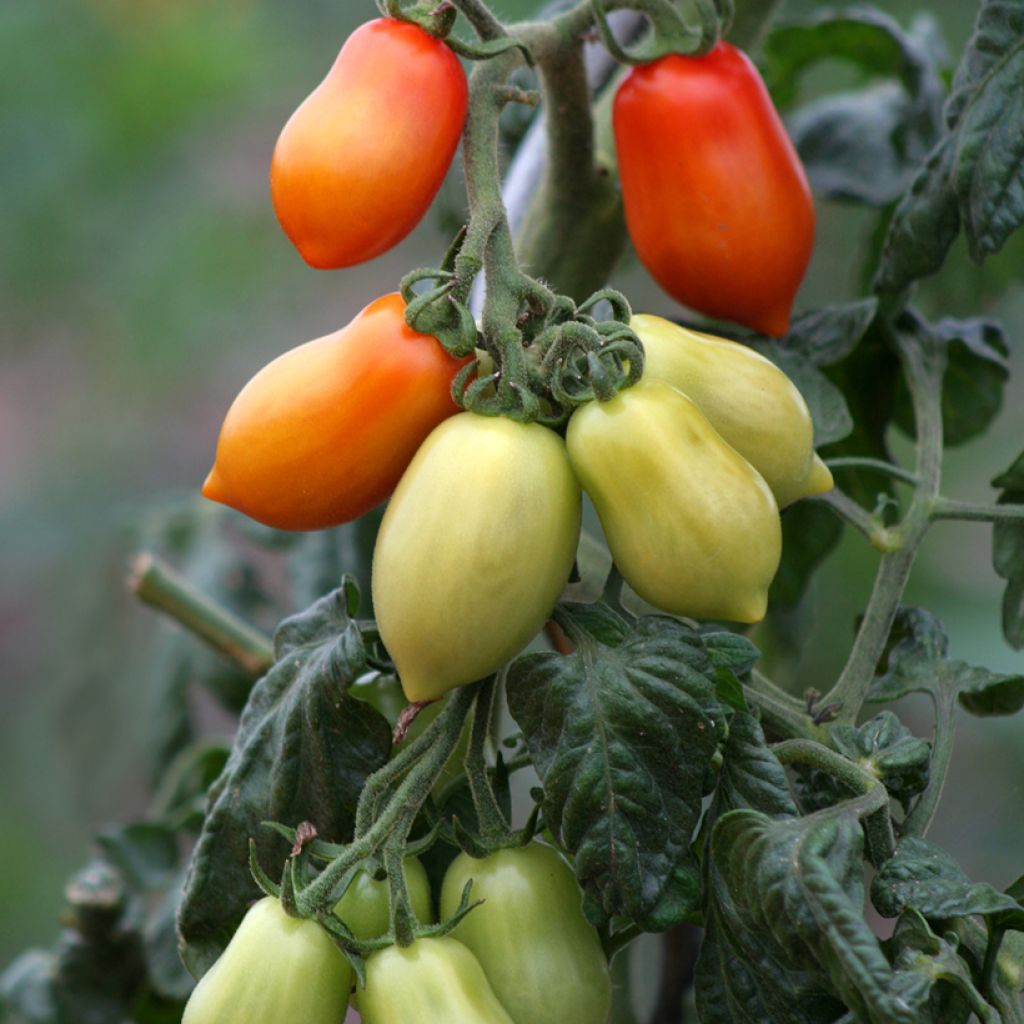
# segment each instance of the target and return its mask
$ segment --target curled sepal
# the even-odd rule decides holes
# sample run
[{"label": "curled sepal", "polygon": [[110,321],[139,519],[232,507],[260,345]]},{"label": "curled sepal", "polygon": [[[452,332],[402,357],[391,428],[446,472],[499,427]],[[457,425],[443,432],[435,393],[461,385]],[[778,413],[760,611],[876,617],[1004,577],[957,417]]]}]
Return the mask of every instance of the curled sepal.
[{"label": "curled sepal", "polygon": [[464,826],[458,817],[453,817],[451,824],[452,832],[455,843],[460,849],[475,858],[481,859],[491,852],[490,848],[481,842],[479,838]]},{"label": "curled sepal", "polygon": [[732,14],[732,0],[693,0],[697,24],[691,26],[670,0],[648,0],[643,12],[650,20],[653,31],[637,48],[628,52],[616,38],[608,21],[603,0],[591,0],[596,25],[604,45],[615,60],[626,65],[646,64],[670,54],[698,55],[707,52],[718,42]]},{"label": "curled sepal", "polygon": [[250,838],[249,843],[249,868],[254,881],[267,897],[280,898],[281,889],[266,873],[259,864],[255,840]]},{"label": "curled sepal", "polygon": [[507,52],[512,49],[519,49],[528,66],[533,67],[534,63],[533,55],[525,43],[511,36],[504,36],[494,39],[473,43],[467,42],[453,36],[448,36],[444,42],[457,54],[465,59],[477,61],[487,60]]},{"label": "curled sepal", "polygon": [[[401,293],[407,304],[405,314],[406,324],[419,333],[434,336],[448,353],[459,358],[472,354],[478,342],[478,331],[475,319],[465,303],[458,301],[452,293],[458,287],[454,272],[432,268],[420,268],[409,273],[402,280],[400,287]],[[415,292],[415,285],[426,280],[441,282],[421,293]]]},{"label": "curled sepal", "polygon": [[518,830],[515,834],[515,846],[527,846],[541,830],[541,803],[535,803],[533,808],[522,829]]},{"label": "curled sepal", "polygon": [[[309,842],[305,843],[304,848],[312,856],[319,860],[330,861],[345,852],[346,847],[316,838]],[[297,830],[276,821],[265,821],[260,824],[265,828],[279,835],[287,841],[294,847],[298,839]]]},{"label": "curled sepal", "polygon": [[559,327],[558,335],[545,354],[543,366],[549,377],[551,391],[556,401],[570,409],[592,400],[608,401],[620,391],[637,383],[643,371],[643,349],[635,334],[623,324],[613,321],[593,325],[576,321]]},{"label": "curled sepal", "polygon": [[613,321],[623,325],[628,325],[633,315],[631,305],[624,294],[615,289],[605,288],[594,293],[580,305],[576,311],[578,316],[587,313],[601,302],[607,302],[611,308]]}]

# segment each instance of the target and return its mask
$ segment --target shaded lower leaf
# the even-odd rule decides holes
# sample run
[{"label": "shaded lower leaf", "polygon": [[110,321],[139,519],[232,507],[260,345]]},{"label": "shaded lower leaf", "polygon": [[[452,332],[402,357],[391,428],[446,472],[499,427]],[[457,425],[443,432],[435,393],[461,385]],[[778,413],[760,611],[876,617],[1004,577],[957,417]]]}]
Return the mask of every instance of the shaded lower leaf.
[{"label": "shaded lower leaf", "polygon": [[697,631],[674,619],[648,616],[631,625],[619,617],[616,630],[609,626],[615,614],[606,608],[596,616],[594,606],[562,605],[559,611],[577,646],[573,654],[540,653],[521,656],[507,670],[507,695],[510,712],[522,731],[544,788],[544,821],[572,856],[593,919],[621,916],[649,928],[665,928],[691,914],[697,907],[697,871],[688,849],[700,814],[707,772],[725,721],[715,692],[715,670]]},{"label": "shaded lower leaf", "polygon": [[752,810],[735,810],[723,816],[714,827],[707,856],[706,941],[696,971],[698,1010],[705,1024],[770,1021],[774,1024],[831,1024],[849,1010],[857,1021],[872,1024],[918,1024],[914,1009],[908,1000],[905,979],[894,973],[863,916],[863,834],[853,812],[814,815],[806,818],[772,818]]},{"label": "shaded lower leaf", "polygon": [[799,813],[792,796],[785,770],[776,757],[768,747],[759,721],[752,714],[736,713],[730,720],[729,736],[722,748],[723,759],[712,811],[715,817],[734,809],[747,808],[762,812],[772,817],[794,817]]},{"label": "shaded lower leaf", "polygon": [[265,819],[293,826],[311,820],[324,840],[341,841],[350,835],[356,803],[367,777],[387,761],[391,747],[391,729],[386,719],[366,702],[346,692],[364,668],[365,650],[359,625],[352,617],[358,593],[349,582],[299,615],[285,621],[275,635],[276,665],[255,686],[243,715],[228,764],[210,791],[207,816],[193,855],[179,916],[183,955],[191,972],[201,976],[223,949],[248,904],[260,895],[248,868],[248,840],[254,837],[264,868],[274,874],[280,870],[288,849],[283,840],[260,827]]},{"label": "shaded lower leaf", "polygon": [[1024,910],[1013,897],[1000,892],[987,883],[972,883],[952,857],[933,843],[917,837],[906,837],[898,844],[895,855],[880,868],[872,883],[871,894],[873,905],[886,917],[896,917],[908,909],[914,909],[930,921],[974,915],[999,915],[1001,921],[1018,928],[1024,927]]},{"label": "shaded lower leaf", "polygon": [[[1004,636],[1009,644],[1016,650],[1024,649],[1024,523],[1001,522],[995,524],[993,535],[993,563],[996,573],[1007,582],[1002,604],[1002,624]],[[992,481],[992,486],[1003,489],[998,503],[1024,504],[1024,453],[1007,470]]]}]

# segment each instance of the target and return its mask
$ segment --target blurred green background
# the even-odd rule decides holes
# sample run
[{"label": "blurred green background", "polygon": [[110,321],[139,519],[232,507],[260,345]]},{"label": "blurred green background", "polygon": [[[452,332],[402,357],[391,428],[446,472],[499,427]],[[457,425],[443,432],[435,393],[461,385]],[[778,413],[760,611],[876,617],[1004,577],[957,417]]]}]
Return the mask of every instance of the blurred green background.
[{"label": "blurred green background", "polygon": [[[341,326],[372,298],[393,289],[406,269],[438,260],[462,198],[453,175],[434,214],[401,247],[368,265],[330,274],[308,270],[277,227],[268,197],[267,172],[273,142],[286,117],[320,79],[352,26],[375,15],[370,0],[17,0],[0,6],[0,61],[7,83],[0,93],[2,228],[0,239],[0,618],[0,968],[22,947],[52,940],[66,877],[84,860],[92,832],[145,808],[144,748],[155,619],[130,601],[122,584],[140,525],[169,491],[193,496],[210,463],[221,417],[240,386],[264,363],[287,348]],[[1024,871],[1024,720],[984,722],[964,719],[935,836],[954,850],[970,874],[1004,884]],[[981,525],[939,525],[927,541],[908,596],[947,620],[955,656],[1020,672],[1024,659],[1004,645],[998,626],[999,584],[990,567],[990,531]],[[806,602],[817,626],[792,679],[827,690],[869,586],[875,557],[849,536]],[[1003,318],[1016,344],[1024,324],[1024,249],[1018,241],[979,272],[959,248],[944,273],[924,288],[919,302],[931,316],[992,313]],[[949,455],[947,491],[953,497],[986,501],[989,483],[1024,447],[1024,346],[1015,345],[1013,384],[1002,416],[988,437]],[[857,294],[855,248],[870,226],[856,209],[822,207],[820,241],[799,306],[842,300]],[[957,53],[970,30],[974,4],[945,0],[927,5]],[[640,310],[675,312],[634,263],[616,279]],[[880,3],[904,23],[925,4]],[[494,6],[505,16],[524,15],[533,4],[503,0]],[[825,68],[814,84],[844,79],[845,71]],[[807,13],[816,5],[791,1],[788,13]],[[926,730],[923,703],[914,720]]]}]

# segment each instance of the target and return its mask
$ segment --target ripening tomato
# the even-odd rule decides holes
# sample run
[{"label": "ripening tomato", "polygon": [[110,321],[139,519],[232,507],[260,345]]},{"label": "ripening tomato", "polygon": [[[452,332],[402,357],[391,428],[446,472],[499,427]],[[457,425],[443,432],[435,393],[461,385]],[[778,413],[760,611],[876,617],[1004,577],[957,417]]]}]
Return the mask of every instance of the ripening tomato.
[{"label": "ripening tomato", "polygon": [[833,487],[832,475],[813,449],[813,420],[803,396],[782,370],[748,346],[683,327],[657,316],[634,315],[630,325],[643,343],[645,352],[644,377],[663,380],[693,400],[721,436],[760,473],[773,491],[780,509],[799,499],[822,493]]},{"label": "ripening tomato", "polygon": [[415,332],[405,324],[403,299],[395,292],[370,303],[346,328],[288,351],[262,369],[242,390],[229,410],[220,433],[215,463],[203,487],[204,496],[235,508],[264,524],[287,530],[321,529],[355,519],[379,504],[391,493],[422,441],[438,423],[459,411],[450,395],[451,382],[467,360],[451,357],[434,337]]},{"label": "ripening tomato", "polygon": [[[390,930],[389,885],[387,879],[375,879],[364,871],[359,871],[335,907],[334,912],[347,926],[356,938],[364,940],[374,939],[386,934]],[[429,881],[422,863],[416,856],[409,856],[404,859],[403,870],[412,908],[421,924],[430,924],[435,922]]]},{"label": "ripening tomato", "polygon": [[267,897],[251,907],[224,952],[195,988],[185,1009],[181,1024],[224,1024],[230,1020],[250,1024],[278,1024],[289,1019],[306,1024],[337,1024],[344,1019],[353,980],[353,970],[344,955],[337,949],[326,931],[314,921],[291,918],[277,899]]},{"label": "ripening tomato", "polygon": [[517,1024],[509,1016],[491,988],[479,962],[463,944],[450,937],[417,939],[410,947],[392,946],[370,955],[366,961],[366,988],[356,993],[356,1002],[363,1024]]},{"label": "ripening tomato", "polygon": [[349,37],[326,78],[293,114],[281,133],[273,155],[270,176],[272,200],[281,226],[309,265],[323,269],[347,267],[374,258],[397,244],[418,224],[440,188],[459,141],[467,109],[467,82],[459,60],[447,45],[414,24],[386,18],[364,24]]},{"label": "ripening tomato", "polygon": [[372,566],[373,603],[380,635],[395,664],[406,696],[411,701],[435,700],[449,690],[488,676],[520,651],[543,626],[572,570],[580,531],[581,495],[560,436],[544,426],[466,412],[439,425],[421,446],[390,501],[378,534]]},{"label": "ripening tomato", "polygon": [[787,330],[792,303],[811,256],[814,233],[813,201],[802,165],[756,68],[742,52],[723,41],[702,57],[670,55],[631,70],[614,99],[613,122],[627,225],[639,257],[655,279],[674,298],[700,312],[738,322],[768,335],[781,335]]},{"label": "ripening tomato", "polygon": [[593,401],[575,410],[568,426],[567,445],[573,469],[597,510],[613,559],[624,579],[644,600],[667,612],[702,619],[723,619],[751,624],[763,618],[767,605],[767,591],[781,558],[781,526],[777,505],[767,484],[751,465],[720,437],[697,406],[686,396],[658,379],[645,379],[605,402]]},{"label": "ripening tomato", "polygon": [[441,917],[450,918],[458,908],[464,887],[472,879],[471,899],[485,901],[461,921],[452,935],[467,946],[478,959],[494,991],[516,1024],[605,1024],[611,1007],[611,986],[608,964],[597,932],[582,914],[582,896],[573,871],[557,851],[536,841],[522,847],[497,851],[480,860],[463,853],[449,865],[441,891]]}]

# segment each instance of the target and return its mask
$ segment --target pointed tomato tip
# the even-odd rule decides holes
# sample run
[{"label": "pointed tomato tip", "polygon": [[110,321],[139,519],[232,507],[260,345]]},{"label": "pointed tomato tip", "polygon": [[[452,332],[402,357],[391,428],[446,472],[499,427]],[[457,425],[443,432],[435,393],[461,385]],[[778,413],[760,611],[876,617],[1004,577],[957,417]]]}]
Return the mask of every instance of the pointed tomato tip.
[{"label": "pointed tomato tip", "polygon": [[226,492],[220,477],[217,472],[215,465],[210,471],[205,480],[202,486],[201,491],[202,496],[210,500],[224,504],[228,503],[226,499]]},{"label": "pointed tomato tip", "polygon": [[767,611],[768,599],[767,591],[763,591],[753,596],[738,609],[734,621],[745,624],[751,625],[761,622],[764,618]]},{"label": "pointed tomato tip", "polygon": [[790,322],[790,312],[789,307],[776,310],[768,310],[756,318],[752,318],[750,325],[761,333],[771,337],[780,337],[788,333]]}]

